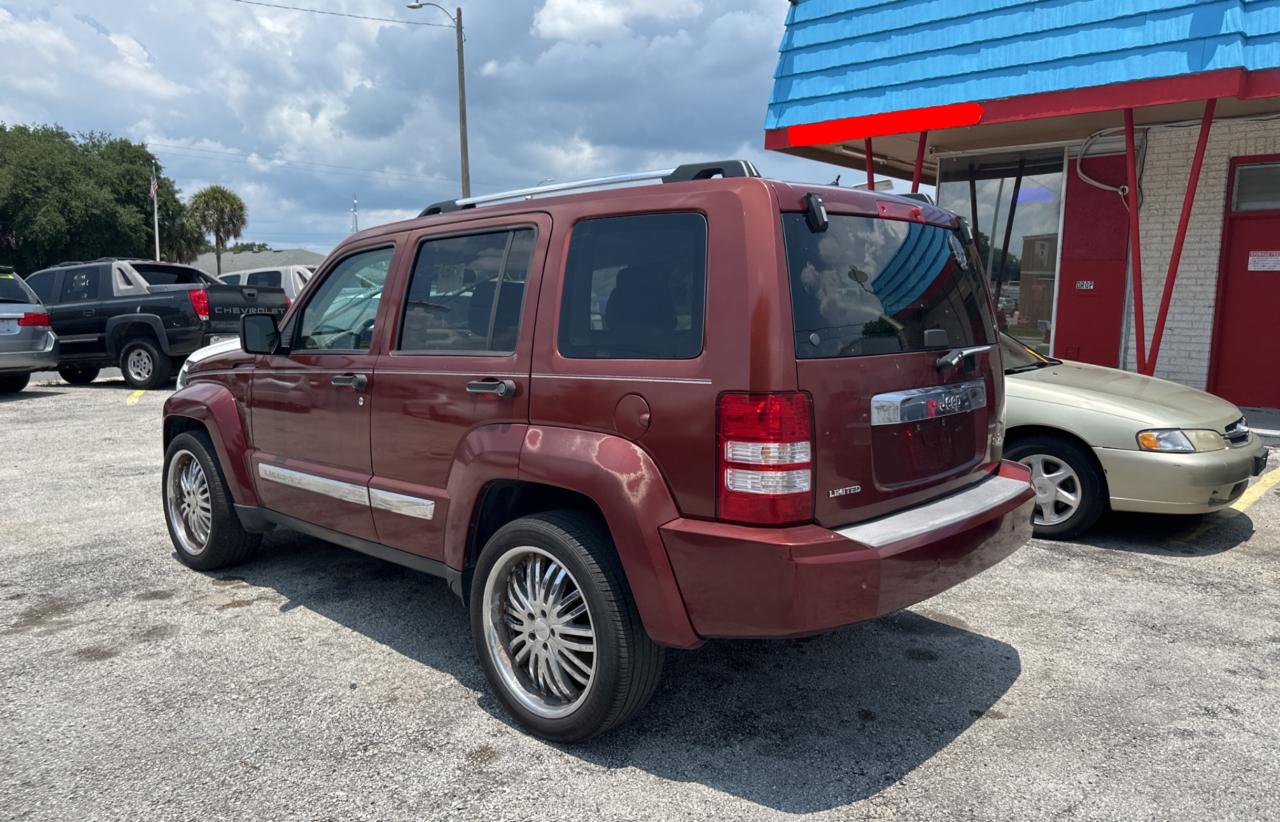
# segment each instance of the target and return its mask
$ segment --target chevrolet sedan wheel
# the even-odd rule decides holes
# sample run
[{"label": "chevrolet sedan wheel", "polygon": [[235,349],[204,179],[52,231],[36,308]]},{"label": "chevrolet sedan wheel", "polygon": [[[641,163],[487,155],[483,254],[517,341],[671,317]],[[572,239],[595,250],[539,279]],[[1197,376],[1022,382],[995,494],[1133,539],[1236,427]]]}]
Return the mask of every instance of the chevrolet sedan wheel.
[{"label": "chevrolet sedan wheel", "polygon": [[594,518],[576,511],[558,511],[517,519],[497,531],[481,553],[472,580],[470,605],[477,655],[498,698],[519,723],[543,738],[565,742],[586,739],[626,721],[648,701],[658,681],[664,652],[644,633],[607,531]]},{"label": "chevrolet sedan wheel", "polygon": [[1053,539],[1069,539],[1082,533],[1092,526],[1108,507],[1105,477],[1092,453],[1067,438],[1050,435],[1036,435],[1015,440],[1005,453],[1007,458],[1020,462],[1031,470],[1031,480],[1036,496],[1033,518],[1034,536]]}]

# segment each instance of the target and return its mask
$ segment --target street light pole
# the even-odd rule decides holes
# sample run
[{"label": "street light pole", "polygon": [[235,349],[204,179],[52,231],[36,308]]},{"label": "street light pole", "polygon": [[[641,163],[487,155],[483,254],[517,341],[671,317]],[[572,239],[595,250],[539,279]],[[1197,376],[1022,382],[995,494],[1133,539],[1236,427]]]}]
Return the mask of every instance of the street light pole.
[{"label": "street light pole", "polygon": [[470,197],[469,158],[466,107],[464,45],[464,32],[461,6],[456,9],[456,16],[449,14],[448,10],[436,3],[422,2],[412,2],[405,5],[408,9],[417,10],[429,5],[440,10],[448,16],[454,24],[456,39],[460,158],[462,197]]}]

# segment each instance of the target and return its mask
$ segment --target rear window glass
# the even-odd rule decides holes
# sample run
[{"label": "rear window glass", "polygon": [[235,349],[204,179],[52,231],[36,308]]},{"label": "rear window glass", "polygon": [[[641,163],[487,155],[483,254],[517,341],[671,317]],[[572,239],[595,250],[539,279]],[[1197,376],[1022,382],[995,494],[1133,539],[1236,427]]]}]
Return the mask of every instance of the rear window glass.
[{"label": "rear window glass", "polygon": [[134,270],[138,272],[149,285],[173,285],[212,284],[211,279],[197,269],[184,266],[138,263],[131,263]]},{"label": "rear window glass", "polygon": [[984,278],[970,259],[957,232],[945,228],[911,222],[831,214],[828,230],[818,233],[811,232],[802,213],[782,214],[787,249],[797,357],[803,359],[897,353],[991,344],[994,325]]},{"label": "rear window glass", "polygon": [[282,275],[280,271],[271,271],[249,273],[247,280],[247,284],[252,286],[273,287],[281,287],[282,283]]},{"label": "rear window glass", "polygon": [[692,359],[702,352],[706,282],[707,224],[703,215],[695,213],[665,213],[584,220],[574,227],[566,266],[559,334],[559,353],[568,358],[617,359]]},{"label": "rear window glass", "polygon": [[0,302],[15,303],[39,303],[38,299],[29,291],[15,273],[0,272]]}]

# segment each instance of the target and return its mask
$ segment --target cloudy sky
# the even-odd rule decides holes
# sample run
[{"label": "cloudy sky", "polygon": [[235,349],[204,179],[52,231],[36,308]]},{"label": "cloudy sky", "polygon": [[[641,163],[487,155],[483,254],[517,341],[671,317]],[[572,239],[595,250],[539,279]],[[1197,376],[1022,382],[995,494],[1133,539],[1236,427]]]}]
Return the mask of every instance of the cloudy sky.
[{"label": "cloudy sky", "polygon": [[[0,45],[7,67],[0,75],[0,122],[57,123],[72,131],[103,131],[147,142],[186,195],[209,183],[225,183],[245,197],[250,217],[245,239],[326,251],[349,232],[352,193],[359,195],[362,228],[412,215],[425,204],[459,193],[454,36],[446,15],[433,8],[409,11],[400,0],[271,0],[282,4],[428,23],[439,27],[372,22],[268,8],[234,0],[0,0]],[[743,157],[755,161],[767,175],[828,183],[841,169],[762,151],[764,114],[787,6],[782,0],[463,0],[473,193],[482,193],[565,179],[667,166],[686,160]]]}]

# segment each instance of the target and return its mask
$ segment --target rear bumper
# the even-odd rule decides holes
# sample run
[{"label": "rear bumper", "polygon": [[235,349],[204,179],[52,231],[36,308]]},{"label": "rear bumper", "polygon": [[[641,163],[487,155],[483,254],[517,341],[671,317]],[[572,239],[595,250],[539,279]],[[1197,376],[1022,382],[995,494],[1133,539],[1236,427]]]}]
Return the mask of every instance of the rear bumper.
[{"label": "rear bumper", "polygon": [[1153,513],[1190,514],[1211,512],[1234,502],[1246,489],[1249,478],[1261,472],[1266,465],[1268,452],[1256,435],[1252,434],[1247,444],[1223,450],[1186,454],[1169,454],[1131,450],[1094,448],[1106,473],[1112,509]]},{"label": "rear bumper", "polygon": [[772,530],[679,518],[660,529],[693,626],[702,637],[780,637],[812,634],[872,618],[918,603],[977,574],[1008,556],[1030,538],[1033,495],[1026,468],[1006,461],[995,475],[961,492],[876,520],[835,531],[812,525]]},{"label": "rear bumper", "polygon": [[10,351],[0,350],[0,373],[20,373],[44,370],[56,370],[59,363],[60,347],[57,339],[53,334],[49,334],[44,342],[45,348],[38,350],[30,350]]}]

